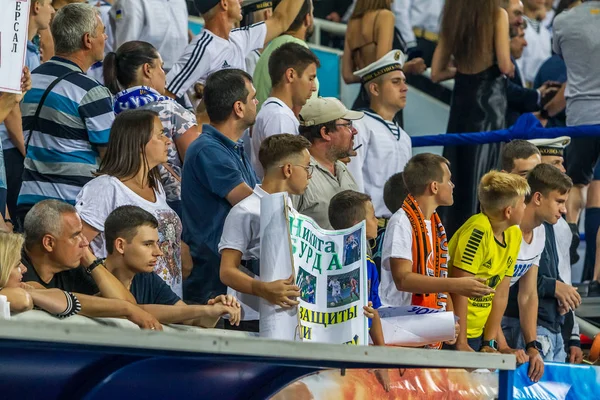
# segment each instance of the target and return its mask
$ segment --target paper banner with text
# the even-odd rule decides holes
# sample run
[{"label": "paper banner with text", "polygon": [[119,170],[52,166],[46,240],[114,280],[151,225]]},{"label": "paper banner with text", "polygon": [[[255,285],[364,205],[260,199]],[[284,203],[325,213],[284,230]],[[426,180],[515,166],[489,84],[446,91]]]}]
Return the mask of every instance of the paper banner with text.
[{"label": "paper banner with text", "polygon": [[415,347],[440,342],[449,341],[455,339],[455,318],[453,313],[430,308],[415,306],[406,306],[402,307],[388,307],[379,309],[385,341],[386,345],[398,345]]},{"label": "paper banner with text", "polygon": [[[349,229],[337,231],[322,230],[311,218],[289,211],[287,224],[282,226],[281,217],[284,212],[284,201],[277,195],[265,196],[261,201],[261,280],[268,281],[276,279],[284,279],[290,276],[290,271],[294,270],[296,283],[300,288],[301,295],[299,299],[298,314],[296,320],[288,319],[283,324],[276,310],[264,314],[261,306],[261,336],[282,339],[291,337],[289,327],[293,322],[297,325],[299,338],[304,341],[344,344],[368,345],[368,325],[362,308],[368,303],[366,257],[366,238],[364,221]],[[274,310],[279,308],[264,304]],[[273,198],[281,199],[274,203]],[[269,330],[263,331],[263,326]],[[284,334],[278,333],[285,330]],[[293,269],[291,264],[293,258]]]},{"label": "paper banner with text", "polygon": [[0,91],[12,93],[21,93],[21,82],[22,72],[25,62],[30,5],[30,0],[2,0],[3,10],[0,14]]}]

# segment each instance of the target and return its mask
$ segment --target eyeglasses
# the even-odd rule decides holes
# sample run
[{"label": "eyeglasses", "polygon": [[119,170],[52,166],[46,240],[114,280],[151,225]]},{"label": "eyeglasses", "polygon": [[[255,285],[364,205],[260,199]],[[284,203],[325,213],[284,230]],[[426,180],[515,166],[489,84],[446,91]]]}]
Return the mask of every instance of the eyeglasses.
[{"label": "eyeglasses", "polygon": [[352,121],[348,121],[350,122],[339,124],[335,124],[336,127],[341,126],[348,128],[350,130],[352,130],[353,126],[353,122]]},{"label": "eyeglasses", "polygon": [[[295,164],[292,164],[292,166],[295,166],[300,167],[306,170],[309,179],[311,177],[314,171],[314,164],[309,164],[308,166]],[[284,165],[279,165],[278,168],[282,168],[286,166]]]}]

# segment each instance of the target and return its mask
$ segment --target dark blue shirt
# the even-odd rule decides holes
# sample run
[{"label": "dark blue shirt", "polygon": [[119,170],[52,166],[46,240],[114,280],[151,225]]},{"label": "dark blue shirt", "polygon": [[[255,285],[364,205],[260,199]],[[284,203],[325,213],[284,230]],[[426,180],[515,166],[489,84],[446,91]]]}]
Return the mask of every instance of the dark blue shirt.
[{"label": "dark blue shirt", "polygon": [[156,274],[151,272],[152,273],[139,273],[133,278],[130,290],[138,304],[148,304],[173,305],[177,303],[180,299],[171,289],[169,285]]},{"label": "dark blue shirt", "polygon": [[210,298],[226,293],[226,286],[222,284],[219,277],[220,258],[218,247],[226,217],[232,207],[225,197],[236,187],[244,181],[251,189],[258,183],[258,179],[244,151],[242,141],[234,142],[210,125],[203,125],[202,134],[191,144],[186,153],[182,176],[182,187],[183,241],[189,245],[194,267],[191,276],[183,283],[184,299],[203,304]]}]

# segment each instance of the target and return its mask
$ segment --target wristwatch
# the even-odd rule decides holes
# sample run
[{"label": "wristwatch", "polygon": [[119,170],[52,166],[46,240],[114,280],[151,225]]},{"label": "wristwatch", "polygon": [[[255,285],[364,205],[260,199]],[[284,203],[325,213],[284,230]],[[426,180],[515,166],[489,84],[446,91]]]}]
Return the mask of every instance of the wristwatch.
[{"label": "wristwatch", "polygon": [[481,347],[483,347],[482,348],[486,346],[498,351],[498,344],[496,340],[493,339],[488,341],[484,340]]},{"label": "wristwatch", "polygon": [[86,270],[88,274],[91,274],[92,272],[97,266],[102,265],[104,264],[105,258],[97,258],[90,266],[86,267]]},{"label": "wristwatch", "polygon": [[530,348],[534,348],[540,353],[542,352],[542,348],[541,343],[536,340],[535,340],[526,344],[526,350],[529,350]]}]

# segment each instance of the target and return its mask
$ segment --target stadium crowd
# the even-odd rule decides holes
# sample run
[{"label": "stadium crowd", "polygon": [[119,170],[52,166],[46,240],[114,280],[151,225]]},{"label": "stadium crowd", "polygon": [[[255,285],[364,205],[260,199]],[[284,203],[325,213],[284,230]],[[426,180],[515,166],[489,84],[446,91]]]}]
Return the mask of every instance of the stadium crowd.
[{"label": "stadium crowd", "polygon": [[[456,340],[427,347],[515,354],[519,362],[529,362],[530,379],[539,381],[546,361],[582,362],[578,327],[573,318],[582,296],[572,284],[571,266],[577,261],[580,213],[586,207],[586,264],[583,280],[589,280],[588,296],[600,296],[600,185],[600,138],[562,138],[467,146],[446,146],[443,155],[424,153],[413,156],[410,135],[401,127],[409,86],[430,66],[432,81],[455,80],[447,132],[466,134],[510,127],[523,114],[533,112],[543,126],[600,125],[600,79],[594,69],[600,64],[600,1],[550,0],[331,0],[195,0],[192,5],[183,0],[31,0],[23,95],[1,93],[0,104],[2,147],[0,173],[0,294],[7,296],[14,314],[36,307],[62,318],[74,315],[126,318],[145,329],[162,329],[162,324],[176,323],[258,332],[258,297],[282,307],[297,306],[300,288],[293,278],[270,282],[260,281],[260,198],[271,193],[288,192],[290,211],[310,216],[324,229],[345,229],[365,219],[372,252],[368,263],[373,344],[384,344],[376,307],[418,305],[455,312],[458,319]],[[341,75],[328,78],[362,85],[352,110],[336,98],[319,97],[318,58],[307,45],[315,16],[347,24],[346,40],[324,34],[323,44],[344,48]],[[188,31],[188,6],[203,16],[204,28],[196,37]]]}]

